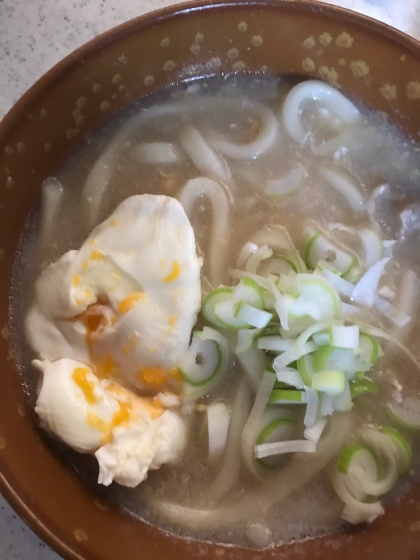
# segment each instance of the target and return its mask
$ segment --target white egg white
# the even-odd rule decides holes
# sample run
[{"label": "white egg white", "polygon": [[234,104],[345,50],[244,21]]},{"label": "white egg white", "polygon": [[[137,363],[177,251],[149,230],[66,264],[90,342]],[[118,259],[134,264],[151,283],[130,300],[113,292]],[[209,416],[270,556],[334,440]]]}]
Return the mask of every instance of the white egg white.
[{"label": "white egg white", "polygon": [[[27,316],[25,325],[29,343],[42,360],[35,360],[34,364],[42,373],[42,383],[35,411],[52,432],[77,451],[95,453],[100,467],[99,483],[109,484],[114,480],[128,486],[135,486],[147,477],[147,471],[177,458],[185,443],[185,426],[178,414],[166,408],[179,404],[177,397],[167,391],[173,388],[172,370],[179,358],[187,350],[200,305],[200,270],[202,262],[197,256],[193,229],[180,203],[175,199],[165,196],[139,195],[125,199],[107,220],[95,228],[79,250],[71,250],[46,268],[36,282],[34,302]],[[160,411],[153,408],[150,397],[139,397],[127,387],[139,389],[145,394],[157,395]]]},{"label": "white egg white", "polygon": [[[89,361],[90,348],[86,340],[86,329],[81,315],[92,305],[100,301],[109,306],[114,315],[112,324],[97,336],[92,344],[98,357],[111,354],[121,374],[129,384],[144,389],[151,389],[143,384],[139,375],[144,366],[171,369],[187,348],[200,305],[200,276],[201,260],[197,256],[193,229],[180,203],[175,198],[153,195],[140,195],[130,197],[120,204],[109,218],[94,229],[79,251],[70,251],[45,269],[36,283],[36,298],[26,320],[27,337],[31,346],[42,358],[52,360],[65,357]],[[130,297],[134,301],[137,296],[139,300],[130,306]]]},{"label": "white egg white", "polygon": [[[109,485],[113,480],[127,486],[134,487],[146,478],[149,469],[157,469],[164,463],[175,461],[179,456],[185,444],[185,424],[178,414],[169,410],[154,410],[150,399],[144,399],[117,384],[104,380],[100,381],[86,364],[67,358],[53,362],[34,360],[34,366],[42,372],[43,379],[35,410],[40,417],[54,434],[77,451],[87,453],[95,453],[99,463],[99,483]],[[121,414],[121,403],[126,414]]]}]

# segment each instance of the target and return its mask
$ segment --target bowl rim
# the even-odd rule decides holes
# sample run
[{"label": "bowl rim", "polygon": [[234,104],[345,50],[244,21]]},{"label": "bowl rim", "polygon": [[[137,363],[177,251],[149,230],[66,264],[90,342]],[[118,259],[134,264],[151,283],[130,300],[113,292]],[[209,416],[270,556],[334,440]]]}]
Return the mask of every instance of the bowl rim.
[{"label": "bowl rim", "polygon": [[[106,47],[107,43],[117,39],[128,31],[132,31],[155,25],[162,21],[196,11],[202,11],[222,9],[230,6],[263,8],[291,9],[303,12],[314,12],[332,16],[342,21],[354,24],[363,29],[368,29],[371,34],[376,34],[386,38],[410,51],[420,52],[420,41],[401,31],[385,23],[355,11],[318,0],[185,0],[185,1],[152,11],[126,21],[104,32],[85,43],[54,65],[44,74],[21,96],[0,121],[0,144],[2,144],[30,103],[43,95],[45,90],[60,81],[61,77],[80,63],[80,59]],[[88,560],[86,556],[81,556],[75,546],[71,546],[55,535],[49,525],[49,521],[38,518],[31,508],[29,503],[19,494],[17,480],[12,476],[7,477],[0,469],[0,492],[15,511],[34,532],[58,554],[65,558],[71,558],[75,560]]]}]

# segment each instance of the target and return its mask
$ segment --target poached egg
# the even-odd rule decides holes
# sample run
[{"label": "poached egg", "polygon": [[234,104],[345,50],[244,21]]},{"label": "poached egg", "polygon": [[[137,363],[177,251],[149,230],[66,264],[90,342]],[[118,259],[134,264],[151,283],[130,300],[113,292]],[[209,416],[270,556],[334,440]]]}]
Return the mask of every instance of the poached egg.
[{"label": "poached egg", "polygon": [[[25,325],[28,341],[40,358],[33,363],[44,374],[36,409],[40,417],[57,436],[78,451],[95,453],[100,466],[99,481],[108,485],[114,478],[120,483],[132,486],[144,479],[148,470],[175,458],[185,443],[185,426],[180,417],[167,407],[178,398],[173,394],[179,392],[181,379],[176,364],[187,349],[200,306],[200,270],[202,262],[197,256],[193,229],[180,203],[175,198],[153,195],[137,195],[128,198],[119,205],[109,218],[95,228],[79,250],[69,251],[45,269],[36,282],[34,302],[27,316]],[[166,397],[153,401],[155,396],[166,392]],[[141,398],[132,389],[142,393]]]}]

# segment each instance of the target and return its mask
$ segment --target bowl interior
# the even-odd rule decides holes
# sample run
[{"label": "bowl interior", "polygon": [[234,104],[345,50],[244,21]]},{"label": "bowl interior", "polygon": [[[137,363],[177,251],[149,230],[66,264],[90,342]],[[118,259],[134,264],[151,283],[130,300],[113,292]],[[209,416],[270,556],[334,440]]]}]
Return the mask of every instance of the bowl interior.
[{"label": "bowl interior", "polygon": [[419,518],[420,486],[414,484],[405,497],[387,508],[386,514],[371,526],[263,552],[185,541],[165,534],[129,516],[102,499],[100,490],[92,490],[55,454],[41,433],[18,373],[8,325],[12,267],[18,247],[19,236],[42,183],[75,147],[112,116],[143,96],[173,84],[207,75],[237,72],[253,72],[315,76],[336,85],[368,106],[383,112],[414,139],[420,134],[420,45],[403,35],[367,18],[315,3],[300,3],[276,1],[240,2],[188,5],[164,10],[132,21],[96,39],[71,55],[40,80],[7,115],[0,127],[0,256],[2,267],[0,278],[0,328],[0,489],[33,528],[66,558],[124,560],[164,558],[277,558],[288,559],[310,556],[315,559],[369,558],[374,554],[381,558],[408,560],[419,556],[420,533],[409,528]]}]

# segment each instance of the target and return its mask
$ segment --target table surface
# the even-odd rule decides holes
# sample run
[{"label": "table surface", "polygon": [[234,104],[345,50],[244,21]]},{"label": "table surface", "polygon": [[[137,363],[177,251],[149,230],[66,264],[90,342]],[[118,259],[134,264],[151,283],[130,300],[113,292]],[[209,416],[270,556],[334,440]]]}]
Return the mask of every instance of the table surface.
[{"label": "table surface", "polygon": [[[172,0],[71,0],[0,0],[0,69],[1,83],[0,106],[0,119],[5,114],[26,90],[51,67],[72,51],[99,34],[117,25],[142,14],[177,3]],[[58,560],[61,558],[39,539],[14,512],[0,494],[0,560]],[[327,0],[328,3],[352,9],[380,20],[420,39],[420,3],[416,0]]]}]

